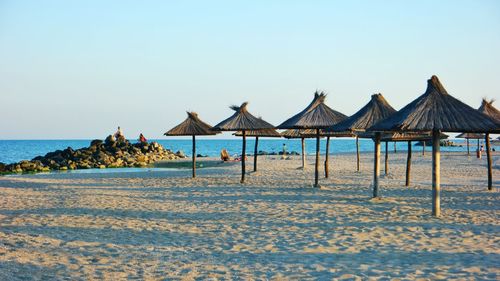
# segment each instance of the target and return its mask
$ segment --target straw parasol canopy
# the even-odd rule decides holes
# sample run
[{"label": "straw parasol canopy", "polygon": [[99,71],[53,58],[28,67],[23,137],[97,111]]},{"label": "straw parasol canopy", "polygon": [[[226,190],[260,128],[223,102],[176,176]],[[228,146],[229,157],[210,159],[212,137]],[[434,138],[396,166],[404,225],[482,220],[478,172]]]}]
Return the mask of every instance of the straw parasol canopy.
[{"label": "straw parasol canopy", "polygon": [[236,112],[233,115],[217,124],[211,129],[218,131],[241,131],[243,144],[241,161],[242,165],[242,170],[241,183],[243,183],[245,179],[245,172],[246,138],[246,132],[250,130],[251,131],[267,129],[274,129],[274,126],[267,122],[263,120],[252,115],[247,109],[248,102],[244,102],[241,106],[234,106],[229,107]]},{"label": "straw parasol canopy", "polygon": [[[425,142],[431,140],[432,140],[432,132],[387,132],[382,134],[381,132],[379,142],[385,142],[385,174],[387,175],[389,170],[388,157],[388,142],[408,142],[407,157],[407,177],[406,186],[409,186],[409,179],[411,155],[412,151],[411,142],[417,141],[423,143],[423,149],[425,149]],[[361,138],[372,138],[376,143],[376,133],[371,131],[367,132],[359,132],[358,135]],[[440,135],[440,139],[445,139],[450,137],[442,132]],[[375,146],[375,152],[377,150]]]},{"label": "straw parasol canopy", "polygon": [[[246,136],[249,137],[282,137],[282,135],[274,129],[265,129],[261,130],[252,130],[246,131]],[[242,136],[242,131],[238,131],[233,134],[233,135],[238,136]]]},{"label": "straw parasol canopy", "polygon": [[470,151],[469,140],[473,139],[477,140],[477,150],[481,149],[480,148],[480,139],[482,139],[486,136],[484,134],[474,133],[462,133],[458,135],[454,138],[461,138],[466,139],[467,153],[467,155],[470,155]]},{"label": "straw parasol canopy", "polygon": [[484,134],[474,133],[462,133],[454,137],[456,138],[473,139],[480,139],[484,138]]},{"label": "straw parasol canopy", "polygon": [[[259,136],[260,137],[274,137],[281,138],[281,134],[274,129],[264,129],[262,130],[251,130],[246,132],[246,136],[255,137],[254,156],[254,172],[258,171],[257,170],[258,147]],[[242,131],[238,131],[233,135],[238,136],[243,136],[243,135]]]},{"label": "straw parasol canopy", "polygon": [[[325,130],[328,131],[337,131],[360,132],[364,132],[365,130],[381,120],[385,119],[396,112],[396,111],[387,101],[381,93],[371,95],[370,101],[357,112],[343,121]],[[359,137],[364,137],[360,134],[356,136],[357,162],[357,171],[361,170],[360,169]],[[386,159],[387,157],[387,150],[386,152]],[[367,137],[371,139],[371,136]],[[387,149],[387,142],[386,147]]]},{"label": "straw parasol canopy", "polygon": [[[428,83],[425,93],[396,113],[384,120],[372,126],[369,130],[379,132],[389,131],[396,132],[432,132],[433,148],[433,215],[440,216],[440,148],[439,144],[440,132],[444,131],[451,132],[496,132],[500,131],[500,125],[496,123],[493,119],[465,104],[459,100],[449,95],[436,76],[432,76]],[[378,187],[378,166],[375,162],[374,185],[374,197],[377,197]],[[377,141],[380,142],[380,132],[376,137]]]},{"label": "straw parasol canopy", "polygon": [[274,129],[274,126],[267,122],[261,119],[254,116],[247,110],[248,102],[244,102],[241,106],[234,105],[229,107],[236,112],[233,115],[214,126],[212,130],[221,131],[245,131],[245,133],[250,130]]},{"label": "straw parasol canopy", "polygon": [[393,114],[397,112],[386,100],[381,93],[372,95],[370,101],[363,107],[357,112],[343,121],[337,124],[330,128],[326,129],[326,131],[353,131],[351,132],[363,131],[380,121],[387,118]]},{"label": "straw parasol canopy", "polygon": [[492,105],[495,100],[486,101],[488,100],[484,99],[483,98],[482,103],[478,110],[483,113],[489,116],[495,120],[498,122],[496,123],[500,123],[500,111]]},{"label": "straw parasol canopy", "polygon": [[462,132],[489,132],[491,133],[500,132],[500,125],[490,118],[450,95],[449,95],[436,76],[432,76],[429,80],[426,92],[418,98],[403,108],[395,114],[371,127],[370,130],[375,131],[397,131],[395,132],[408,131],[420,132],[431,131]]},{"label": "straw parasol canopy", "polygon": [[281,136],[288,139],[297,138],[306,138],[306,136],[313,135],[314,135],[315,138],[316,132],[314,129],[306,129],[302,130],[298,129],[290,129],[283,131],[281,134]]},{"label": "straw parasol canopy", "polygon": [[[479,111],[487,115],[493,119],[498,123],[496,124],[500,124],[500,111],[493,106],[494,99],[488,102],[486,99],[483,99],[481,105],[478,110]],[[486,133],[484,137],[485,139],[487,159],[488,173],[488,189],[492,191],[492,163],[490,145],[490,140],[489,133]],[[478,148],[478,152],[481,153],[479,149]],[[478,147],[479,145],[479,139],[478,141]],[[477,155],[480,156],[480,154]]]},{"label": "straw parasol canopy", "polygon": [[219,132],[212,131],[210,125],[202,121],[195,112],[187,112],[188,117],[181,123],[165,133],[163,134],[166,136],[192,136],[192,177],[195,178],[196,176],[196,146],[195,135],[214,135]]},{"label": "straw parasol canopy", "polygon": [[[334,125],[339,122],[347,118],[347,116],[339,112],[332,109],[325,104],[326,94],[322,92],[320,94],[316,91],[314,95],[314,98],[310,104],[303,110],[278,126],[279,129],[316,129],[316,152],[315,175],[315,181],[314,186],[319,188],[318,174],[319,176],[319,147],[321,134],[320,129],[324,129]],[[328,148],[327,150],[327,156],[328,154]]]},{"label": "straw parasol canopy", "polygon": [[[403,133],[394,132],[390,133],[385,133],[381,134],[381,141],[392,141],[396,142],[407,141],[427,141],[432,140],[432,133],[428,132],[421,133],[409,132]],[[446,139],[449,137],[447,134],[441,133],[440,135],[440,139]]]},{"label": "straw parasol canopy", "polygon": [[[388,172],[388,156],[387,143],[391,141],[394,142],[407,142],[407,154],[406,171],[406,175],[405,186],[409,186],[410,184],[411,169],[412,147],[412,141],[422,142],[425,148],[425,142],[432,140],[432,133],[428,132],[416,133],[418,132],[401,132],[403,133],[395,132],[390,132],[388,133],[382,133],[380,139],[381,142],[386,142],[385,149],[385,174],[389,173]],[[449,136],[443,133],[440,134],[440,139],[447,139]],[[375,133],[371,133],[373,138]],[[370,132],[366,132],[365,134],[370,134]]]},{"label": "straw parasol canopy", "polygon": [[[417,133],[413,132],[397,133],[399,132],[394,132],[390,133],[383,133],[381,136],[381,141],[386,141],[402,142],[406,141],[408,145],[407,152],[406,175],[405,187],[410,185],[411,164],[412,152],[412,141],[422,142],[423,146],[422,148],[425,149],[425,145],[426,141],[432,140],[432,133],[428,132]],[[441,132],[440,135],[440,139],[447,139],[449,136]]]},{"label": "straw parasol canopy", "polygon": [[282,137],[289,139],[301,139],[302,157],[302,169],[305,169],[306,156],[305,149],[305,138],[313,138],[309,136],[314,133],[313,137],[317,137],[315,135],[315,130],[313,129],[306,129],[302,130],[298,129],[289,129],[287,130],[286,130],[281,133]]},{"label": "straw parasol canopy", "polygon": [[[404,142],[402,141],[425,141],[432,140],[432,132],[387,132],[385,133],[381,133],[380,138],[381,141]],[[363,132],[358,135],[363,138],[375,138],[375,132]],[[445,139],[449,137],[449,136],[441,132],[440,139]]]},{"label": "straw parasol canopy", "polygon": [[[285,138],[290,139],[301,139],[302,153],[302,169],[305,169],[306,156],[305,149],[305,138],[316,138],[316,130],[314,129],[289,129],[284,131],[280,134]],[[340,137],[349,136],[353,137],[355,135],[348,133],[344,132],[340,133],[336,132],[328,132],[328,133],[323,130],[320,130],[320,134],[322,138],[323,137],[327,135],[336,137]]]},{"label": "straw parasol canopy", "polygon": [[[282,132],[281,136],[288,139],[297,138],[315,138],[316,136],[316,130],[314,129],[302,129],[304,130],[296,129],[289,129]],[[323,137],[327,136],[336,137],[354,137],[355,135],[354,133],[346,132],[327,132],[324,130],[320,130],[320,136]]]},{"label": "straw parasol canopy", "polygon": [[181,123],[165,133],[163,135],[170,136],[182,136],[203,135],[214,135],[218,133],[212,130],[210,125],[202,121],[198,116],[197,112],[187,112],[188,117]]},{"label": "straw parasol canopy", "polygon": [[344,120],[347,116],[339,112],[332,109],[325,104],[326,95],[324,92],[318,93],[316,90],[313,101],[302,111],[292,117],[288,119],[277,127],[279,129],[322,129],[330,127],[339,122]]}]

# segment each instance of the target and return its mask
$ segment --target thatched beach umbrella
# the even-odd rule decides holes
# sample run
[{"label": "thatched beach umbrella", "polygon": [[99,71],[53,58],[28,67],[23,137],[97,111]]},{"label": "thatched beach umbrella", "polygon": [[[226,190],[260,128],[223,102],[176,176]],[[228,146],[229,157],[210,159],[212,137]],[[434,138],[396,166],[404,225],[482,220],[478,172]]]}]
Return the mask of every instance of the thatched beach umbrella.
[{"label": "thatched beach umbrella", "polygon": [[321,136],[326,137],[325,157],[324,168],[325,174],[325,178],[329,178],[329,157],[330,153],[329,149],[330,145],[330,138],[333,137],[339,138],[346,137],[353,137],[357,136],[349,132],[332,132],[334,131],[327,132],[323,130],[320,131]]},{"label": "thatched beach umbrella", "polygon": [[[330,145],[330,139],[333,137],[339,138],[344,137],[355,137],[355,135],[349,132],[327,132],[324,130],[320,130],[320,137],[326,137],[325,154],[324,168],[325,178],[329,178],[329,163],[330,149],[329,151]],[[306,130],[301,134],[304,136],[309,138],[313,138],[317,135],[314,133],[310,132],[315,130]]]},{"label": "thatched beach umbrella", "polygon": [[196,144],[195,135],[214,135],[218,133],[213,131],[212,131],[210,125],[206,123],[199,119],[197,113],[193,112],[187,112],[188,117],[184,121],[167,132],[163,135],[170,136],[192,136],[192,177],[195,178],[196,176]]},{"label": "thatched beach umbrella", "polygon": [[313,101],[302,111],[287,120],[278,126],[279,129],[315,129],[316,133],[316,151],[315,174],[315,181],[314,186],[319,188],[319,162],[320,140],[321,134],[320,130],[332,126],[346,118],[345,115],[330,108],[324,103],[326,96],[323,92],[321,93],[316,92]]},{"label": "thatched beach umbrella", "polygon": [[[265,129],[263,130],[251,130],[246,133],[246,136],[255,137],[254,156],[254,172],[258,171],[257,170],[258,145],[259,137],[275,137],[280,138],[281,134],[274,129]],[[236,136],[241,136],[243,135],[242,131],[239,131],[233,134]]]},{"label": "thatched beach umbrella", "polygon": [[[364,132],[367,129],[376,123],[388,117],[396,112],[396,111],[387,101],[382,94],[378,93],[371,96],[371,98],[369,102],[357,112],[343,121],[325,130],[328,131],[346,131],[354,133]],[[359,149],[359,143],[358,136],[356,136],[357,160],[357,171],[359,171],[360,162]],[[386,144],[386,159],[387,157],[387,142]],[[387,170],[387,164],[386,166],[386,172]]]},{"label": "thatched beach umbrella", "polygon": [[[481,105],[478,110],[484,114],[488,115],[490,117],[495,120],[499,125],[500,123],[500,111],[493,106],[494,99],[488,102],[486,99],[483,99]],[[488,131],[485,135],[485,140],[487,157],[488,177],[488,189],[492,191],[492,163],[490,147],[490,141],[489,134]]]},{"label": "thatched beach umbrella", "polygon": [[[399,142],[407,142],[408,146],[407,153],[406,172],[405,177],[406,175],[405,186],[410,186],[411,167],[412,147],[412,141],[423,141],[423,142],[427,141],[432,140],[432,134],[428,132],[426,133],[416,133],[412,132],[400,133],[395,132],[393,133],[383,133],[380,140],[386,142],[393,141],[394,143]],[[448,138],[448,135],[441,132],[440,139],[444,139]],[[386,159],[386,175],[388,167],[387,160],[387,156]],[[386,150],[386,156],[387,154],[387,148]]]},{"label": "thatched beach umbrella", "polygon": [[482,139],[484,138],[484,134],[474,133],[462,133],[458,135],[454,138],[462,138],[466,139],[467,153],[467,155],[470,155],[469,140],[472,139],[476,139],[477,141],[477,149],[479,152],[480,146],[480,139]]},{"label": "thatched beach umbrella", "polygon": [[[330,137],[354,137],[355,135],[351,133],[347,132],[325,132],[325,130],[320,130],[320,137],[327,137],[325,151],[325,160],[324,164],[325,178],[329,178],[329,157],[330,153],[329,149],[330,145]],[[290,129],[285,131],[282,135],[291,135],[287,138],[298,138],[292,136],[297,135],[302,139],[303,153],[302,155],[303,157],[303,169],[305,162],[304,152],[305,148],[304,139],[307,138],[316,138],[316,130],[312,129],[306,129],[302,130],[294,129]]]},{"label": "thatched beach umbrella", "polygon": [[489,116],[498,122],[500,122],[500,110],[499,110],[493,106],[494,100],[487,101],[486,99],[483,99],[481,105],[478,110],[483,113]]},{"label": "thatched beach umbrella", "polygon": [[[474,109],[448,94],[436,76],[432,76],[428,81],[427,89],[425,93],[393,115],[368,129],[376,132],[376,142],[380,142],[381,136],[381,132],[432,132],[433,148],[433,171],[432,175],[433,205],[433,216],[440,216],[440,133],[444,131],[451,132],[500,132],[500,125],[486,115]],[[374,197],[378,197],[378,174],[379,176],[378,166],[376,161],[374,170]]]},{"label": "thatched beach umbrella", "polygon": [[246,145],[246,141],[247,131],[269,129],[274,129],[274,126],[267,122],[250,114],[247,109],[248,102],[244,102],[241,106],[231,106],[230,108],[236,112],[231,116],[213,127],[213,130],[220,131],[241,131],[243,144],[241,161],[242,165],[242,170],[241,183],[244,183],[245,177],[245,167]]},{"label": "thatched beach umbrella", "polygon": [[283,131],[281,134],[282,137],[289,139],[296,139],[300,138],[301,139],[302,159],[302,169],[305,169],[306,156],[305,147],[305,139],[307,138],[311,138],[313,137],[308,137],[308,135],[313,134],[315,134],[315,130],[311,129],[304,130],[294,129],[290,129]]}]

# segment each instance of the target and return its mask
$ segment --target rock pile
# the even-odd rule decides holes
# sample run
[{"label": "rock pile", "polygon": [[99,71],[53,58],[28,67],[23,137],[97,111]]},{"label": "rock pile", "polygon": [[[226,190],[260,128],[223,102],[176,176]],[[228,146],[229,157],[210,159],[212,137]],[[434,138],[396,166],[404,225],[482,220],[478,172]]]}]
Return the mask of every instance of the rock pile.
[{"label": "rock pile", "polygon": [[6,165],[0,162],[0,173],[43,172],[53,170],[67,170],[97,168],[140,167],[145,167],[152,163],[162,160],[172,160],[186,157],[182,152],[174,153],[156,142],[146,143],[148,142],[132,144],[124,138],[120,138],[116,141],[112,136],[108,136],[105,141],[99,140],[93,140],[88,147],[75,150],[69,147],[63,150],[59,150],[48,153],[44,156],[40,156],[36,157],[30,161],[24,160],[20,162]]}]

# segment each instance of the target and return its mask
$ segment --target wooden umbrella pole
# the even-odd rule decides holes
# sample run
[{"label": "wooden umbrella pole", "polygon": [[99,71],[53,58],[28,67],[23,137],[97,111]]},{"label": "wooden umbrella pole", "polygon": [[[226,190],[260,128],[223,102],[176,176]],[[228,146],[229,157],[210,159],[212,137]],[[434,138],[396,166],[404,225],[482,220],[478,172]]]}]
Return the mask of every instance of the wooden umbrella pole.
[{"label": "wooden umbrella pole", "polygon": [[302,152],[302,169],[305,169],[305,163],[306,159],[305,152],[305,139],[303,138],[301,138]]},{"label": "wooden umbrella pole", "polygon": [[485,136],[486,151],[487,159],[488,177],[488,190],[492,191],[492,161],[490,147],[489,133],[486,133]]},{"label": "wooden umbrella pole", "polygon": [[359,144],[359,138],[360,137],[356,136],[356,148],[357,154],[356,152],[357,156],[357,170],[359,173],[360,169],[360,159]]},{"label": "wooden umbrella pole", "polygon": [[478,137],[477,142],[477,151],[476,149],[477,153],[476,154],[477,158],[481,158],[482,154],[481,156],[482,152],[480,150],[480,140]]},{"label": "wooden umbrella pole", "polygon": [[385,142],[385,175],[389,174],[388,173],[388,142]]},{"label": "wooden umbrella pole", "polygon": [[195,135],[192,135],[192,177],[195,178],[196,176],[196,146]]},{"label": "wooden umbrella pole", "polygon": [[242,152],[241,160],[242,172],[241,179],[240,183],[244,183],[245,177],[245,167],[246,149],[246,131],[244,130],[242,130],[242,141],[243,139]]},{"label": "wooden umbrella pole", "polygon": [[432,140],[433,144],[432,151],[432,206],[432,213],[434,217],[439,217],[441,212],[440,207],[440,130],[432,130]]},{"label": "wooden umbrella pole", "polygon": [[396,142],[393,142],[394,148],[394,153],[397,153],[397,146]]},{"label": "wooden umbrella pole", "polygon": [[412,150],[411,141],[408,141],[408,152],[407,156],[406,173],[406,181],[405,186],[409,187],[410,183],[411,164]]},{"label": "wooden umbrella pole", "polygon": [[255,138],[254,156],[254,172],[258,171],[257,170],[257,165],[258,149],[258,144],[259,138],[257,135]]},{"label": "wooden umbrella pole", "polygon": [[330,138],[328,135],[326,145],[325,159],[325,163],[324,167],[325,171],[325,178],[328,178],[329,176],[329,152]]},{"label": "wooden umbrella pole", "polygon": [[378,131],[375,135],[374,146],[375,144],[374,155],[374,165],[373,186],[373,196],[374,198],[378,197],[379,182],[380,170],[380,141],[381,135]]},{"label": "wooden umbrella pole", "polygon": [[467,155],[469,156],[470,155],[469,140],[470,139],[466,138],[467,150]]},{"label": "wooden umbrella pole", "polygon": [[316,129],[316,154],[315,161],[315,181],[314,185],[315,187],[319,187],[319,161],[320,143],[320,133],[319,129]]}]

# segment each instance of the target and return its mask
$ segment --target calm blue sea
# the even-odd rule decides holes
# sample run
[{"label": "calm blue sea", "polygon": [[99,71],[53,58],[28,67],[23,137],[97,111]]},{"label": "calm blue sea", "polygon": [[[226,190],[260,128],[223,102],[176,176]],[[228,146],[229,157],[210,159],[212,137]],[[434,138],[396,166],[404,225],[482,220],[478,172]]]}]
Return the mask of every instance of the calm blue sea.
[{"label": "calm blue sea", "polygon": [[[29,160],[40,155],[44,155],[49,152],[70,147],[76,149],[89,146],[91,140],[0,140],[0,162],[7,163],[17,162],[23,160]],[[197,153],[214,157],[218,157],[223,148],[227,149],[230,154],[233,155],[241,152],[242,139],[219,140],[221,139],[201,139],[197,141]],[[296,151],[300,153],[301,149],[301,144],[299,139],[265,139],[259,139],[259,150],[270,152],[277,152],[281,151],[284,143],[287,147],[287,151]],[[329,151],[333,154],[337,153],[356,152],[355,139],[343,138],[336,139],[332,138]],[[159,140],[152,140],[158,142],[166,148],[176,151],[182,150],[187,155],[191,155],[191,139],[174,140],[170,139],[161,139]],[[373,142],[368,139],[360,139],[360,150],[363,152],[373,151]],[[313,155],[315,151],[315,139],[306,140],[306,152]],[[247,154],[253,154],[254,144],[254,139],[250,137],[247,141]],[[466,147],[442,147],[442,151],[465,151]],[[397,151],[406,151],[407,147],[407,142],[397,143]],[[326,140],[321,140],[321,147],[324,154],[325,144]],[[389,143],[389,149],[393,151],[393,143]],[[413,148],[416,150],[421,149],[421,146]],[[472,146],[471,151],[475,151],[475,146]],[[463,140],[453,140],[460,143]],[[384,143],[381,148],[384,150]],[[473,141],[471,145],[476,144]]]}]

